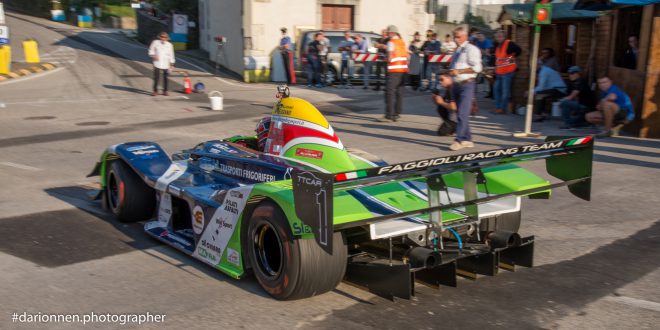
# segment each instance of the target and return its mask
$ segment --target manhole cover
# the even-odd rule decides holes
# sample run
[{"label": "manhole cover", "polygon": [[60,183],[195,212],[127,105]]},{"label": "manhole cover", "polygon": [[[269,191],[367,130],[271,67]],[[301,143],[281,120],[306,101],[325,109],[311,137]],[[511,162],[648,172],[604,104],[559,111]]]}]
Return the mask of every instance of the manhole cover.
[{"label": "manhole cover", "polygon": [[81,126],[89,126],[106,125],[110,123],[106,121],[92,121],[90,122],[83,122],[77,123],[74,125]]},{"label": "manhole cover", "polygon": [[53,116],[33,116],[31,117],[25,117],[24,120],[47,120],[54,119],[57,117]]}]

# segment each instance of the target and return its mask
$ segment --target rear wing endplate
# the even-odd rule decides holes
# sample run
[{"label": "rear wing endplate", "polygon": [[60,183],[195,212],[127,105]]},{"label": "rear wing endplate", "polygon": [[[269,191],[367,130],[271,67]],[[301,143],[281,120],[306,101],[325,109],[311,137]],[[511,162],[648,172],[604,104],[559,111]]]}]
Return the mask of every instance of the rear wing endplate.
[{"label": "rear wing endplate", "polygon": [[[590,200],[593,150],[593,136],[574,138],[548,137],[544,143],[514,146],[506,148],[426,159],[341,173],[325,173],[310,171],[294,170],[292,175],[294,202],[296,214],[303,223],[311,227],[317,242],[326,252],[332,253],[332,239],[334,231],[376,223],[382,221],[429,213],[433,222],[433,215],[445,210],[473,206],[506,197],[540,194],[554,188],[566,185],[572,194],[584,200]],[[429,198],[430,204],[428,208],[374,217],[337,225],[333,225],[333,200],[334,192],[354,189],[391,182],[425,178],[431,195],[432,190],[436,191],[443,186],[442,175],[455,172],[461,172],[474,178],[479,177],[481,169],[513,162],[531,161],[545,159],[547,173],[563,181],[536,188],[477,198],[476,192],[464,201],[442,205],[433,202],[433,198]],[[477,180],[466,180],[463,189],[467,192],[476,190]]]}]

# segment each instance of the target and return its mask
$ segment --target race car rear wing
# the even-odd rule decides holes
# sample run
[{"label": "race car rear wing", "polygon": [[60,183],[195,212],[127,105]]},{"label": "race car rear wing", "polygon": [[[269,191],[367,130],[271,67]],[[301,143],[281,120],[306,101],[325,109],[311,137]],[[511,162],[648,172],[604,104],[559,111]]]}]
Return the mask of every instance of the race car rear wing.
[{"label": "race car rear wing", "polygon": [[[439,157],[334,174],[299,170],[292,173],[294,201],[296,213],[302,222],[311,227],[317,242],[327,253],[332,253],[332,232],[340,230],[400,218],[429,213],[431,217],[431,223],[442,226],[441,211],[465,207],[468,216],[478,217],[476,205],[511,196],[545,196],[550,189],[566,185],[572,194],[584,200],[590,200],[593,150],[593,137],[588,137],[568,138],[548,137],[544,143],[516,146],[500,149]],[[332,212],[334,192],[349,190],[396,181],[412,180],[426,178],[429,194],[429,207],[417,210],[402,212],[380,216],[334,225]],[[476,192],[482,169],[507,163],[528,161],[545,159],[547,173],[563,181],[554,184],[502,194],[478,197]],[[441,205],[438,198],[433,198],[441,190],[446,188],[442,175],[455,172],[464,172],[463,188],[467,194],[464,201]]]}]

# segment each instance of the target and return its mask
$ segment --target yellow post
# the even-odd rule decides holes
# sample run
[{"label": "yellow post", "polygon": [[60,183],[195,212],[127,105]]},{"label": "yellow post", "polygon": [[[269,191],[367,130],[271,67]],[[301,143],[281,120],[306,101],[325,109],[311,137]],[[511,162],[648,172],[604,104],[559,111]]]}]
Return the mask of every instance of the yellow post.
[{"label": "yellow post", "polygon": [[39,55],[38,44],[36,40],[32,39],[28,39],[24,41],[23,40],[23,45],[25,57],[25,62],[28,63],[40,63],[40,59]]},{"label": "yellow post", "polygon": [[8,45],[2,45],[4,46],[0,46],[0,74],[8,74],[11,70],[11,47]]}]

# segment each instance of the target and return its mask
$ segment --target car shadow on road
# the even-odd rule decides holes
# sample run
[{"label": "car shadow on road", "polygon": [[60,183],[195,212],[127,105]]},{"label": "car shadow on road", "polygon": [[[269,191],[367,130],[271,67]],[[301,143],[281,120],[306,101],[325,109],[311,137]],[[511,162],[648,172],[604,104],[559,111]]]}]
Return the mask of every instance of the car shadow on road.
[{"label": "car shadow on road", "polygon": [[586,305],[609,295],[616,295],[618,289],[660,268],[660,239],[660,219],[650,226],[627,237],[619,239],[575,258],[515,272],[503,272],[493,277],[483,277],[476,281],[460,280],[457,288],[441,287],[438,291],[418,285],[415,299],[408,301],[402,300],[392,303],[377,297],[370,299],[373,304],[358,304],[342,310],[337,310],[321,322],[311,324],[313,328],[323,328],[335,321],[350,320],[364,326],[382,328],[383,320],[387,320],[387,328],[399,328],[413,325],[418,329],[437,328],[481,328],[485,326],[518,329],[554,328],[552,323],[572,313],[576,313]]},{"label": "car shadow on road", "polygon": [[101,201],[93,201],[88,198],[95,188],[84,186],[64,186],[44,190],[51,196],[72,205],[73,209],[44,212],[2,219],[4,238],[0,242],[0,251],[31,262],[44,267],[53,268],[139,251],[199,278],[199,276],[187,269],[192,268],[215,280],[227,282],[252,294],[267,297],[254,277],[250,276],[240,280],[235,280],[206,264],[152,239],[143,229],[144,223],[121,223],[110,213],[103,209]]}]

